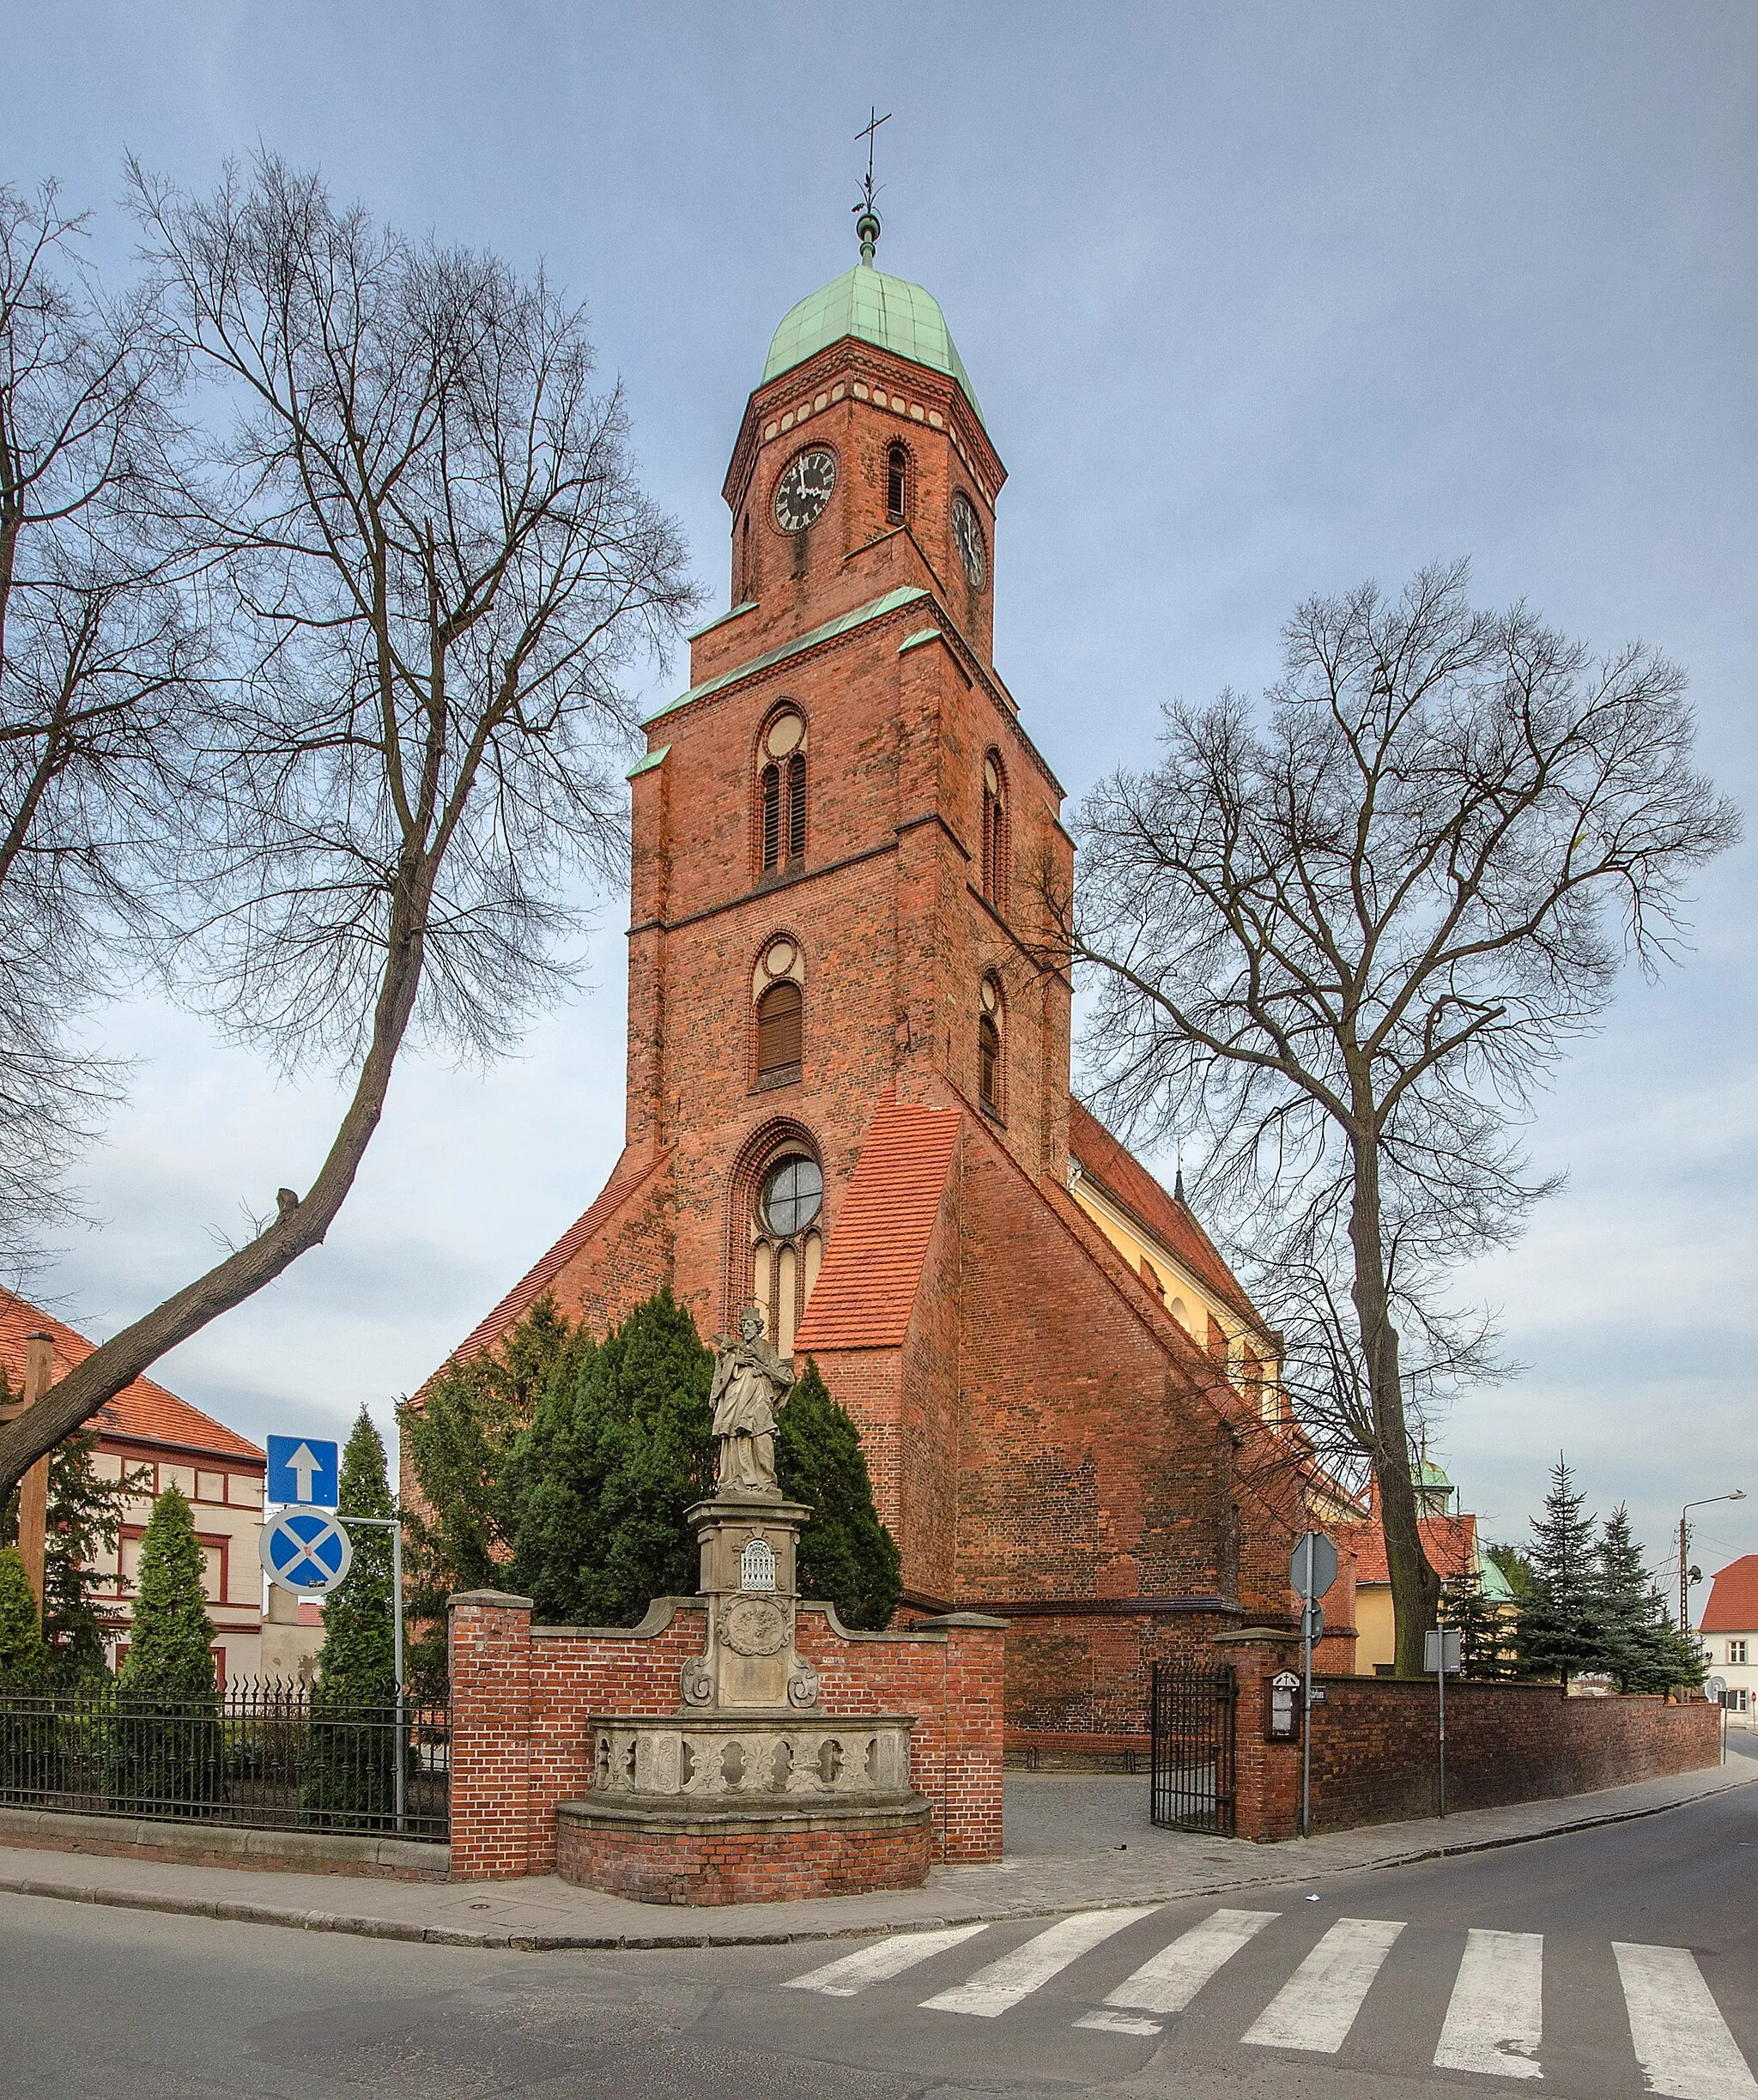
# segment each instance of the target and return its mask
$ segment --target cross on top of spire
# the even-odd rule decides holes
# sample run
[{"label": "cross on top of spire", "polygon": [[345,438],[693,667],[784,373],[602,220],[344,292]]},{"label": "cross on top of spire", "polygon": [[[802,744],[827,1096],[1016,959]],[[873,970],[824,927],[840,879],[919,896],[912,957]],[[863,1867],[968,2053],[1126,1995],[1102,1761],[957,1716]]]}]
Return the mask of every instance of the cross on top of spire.
[{"label": "cross on top of spire", "polygon": [[877,129],[890,118],[890,112],[881,118],[875,106],[870,106],[870,124],[856,135],[857,142],[864,137],[868,144],[868,165],[863,185],[863,200],[852,208],[858,215],[857,233],[860,240],[862,263],[871,265],[882,228],[876,208],[876,191],[874,180],[874,150]]}]

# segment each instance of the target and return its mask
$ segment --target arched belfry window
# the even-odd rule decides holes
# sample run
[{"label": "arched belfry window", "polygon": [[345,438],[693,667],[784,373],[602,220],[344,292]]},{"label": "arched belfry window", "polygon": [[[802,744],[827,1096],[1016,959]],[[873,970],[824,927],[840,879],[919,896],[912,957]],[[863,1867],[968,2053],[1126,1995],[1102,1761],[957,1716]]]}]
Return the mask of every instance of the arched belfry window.
[{"label": "arched belfry window", "polygon": [[981,848],[981,882],[983,893],[997,910],[1004,912],[1007,902],[1009,841],[1005,781],[997,754],[991,751],[984,762]]},{"label": "arched belfry window", "polygon": [[766,946],[753,973],[752,995],[755,1021],[755,1078],[759,1088],[794,1083],[801,1075],[803,1038],[803,960],[800,946],[791,934],[774,936]]},{"label": "arched belfry window", "polygon": [[910,512],[912,489],[911,458],[907,446],[900,440],[890,443],[886,454],[888,522],[894,524],[906,523]]},{"label": "arched belfry window", "polygon": [[978,1021],[978,1092],[981,1107],[999,1118],[1003,1113],[1003,1032],[1004,1020],[1000,989],[992,976],[985,976],[982,983]]},{"label": "arched belfry window", "polygon": [[807,754],[805,720],[794,710],[786,708],[771,718],[763,733],[760,752],[758,815],[760,873],[768,874],[803,863],[807,843]]},{"label": "arched belfry window", "polygon": [[755,1176],[749,1220],[750,1300],[762,1310],[769,1337],[781,1355],[791,1356],[795,1334],[822,1262],[823,1171],[815,1153],[803,1139],[787,1139],[763,1159]]}]

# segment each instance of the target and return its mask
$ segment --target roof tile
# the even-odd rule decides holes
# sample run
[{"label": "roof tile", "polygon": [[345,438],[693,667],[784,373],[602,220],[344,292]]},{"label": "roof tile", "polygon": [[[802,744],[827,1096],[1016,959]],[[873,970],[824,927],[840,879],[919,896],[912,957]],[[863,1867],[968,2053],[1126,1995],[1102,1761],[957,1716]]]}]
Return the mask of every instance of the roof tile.
[{"label": "roof tile", "polygon": [[1700,1631],[1719,1633],[1758,1631],[1758,1554],[1746,1554],[1715,1574],[1700,1621]]},{"label": "roof tile", "polygon": [[[99,1411],[94,1424],[104,1433],[145,1444],[161,1444],[196,1453],[264,1462],[264,1450],[144,1376],[135,1381]],[[76,1330],[0,1286],[0,1364],[15,1390],[21,1385],[25,1372],[27,1337],[39,1332],[50,1335],[54,1354],[54,1375],[57,1379],[94,1353],[95,1345]]]},{"label": "roof tile", "polygon": [[875,1113],[827,1247],[824,1262],[795,1341],[795,1350],[900,1347],[905,1340],[963,1118],[958,1111],[899,1104],[888,1090]]}]

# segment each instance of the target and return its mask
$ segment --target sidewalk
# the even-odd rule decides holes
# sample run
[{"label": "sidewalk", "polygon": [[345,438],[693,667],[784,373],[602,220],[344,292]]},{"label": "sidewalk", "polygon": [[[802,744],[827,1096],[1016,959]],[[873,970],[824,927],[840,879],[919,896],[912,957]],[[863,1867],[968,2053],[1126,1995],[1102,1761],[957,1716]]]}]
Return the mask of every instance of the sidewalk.
[{"label": "sidewalk", "polygon": [[1731,1754],[1726,1765],[1583,1795],[1335,1834],[1272,1846],[1156,1831],[1148,1823],[1146,1781],[1009,1774],[1006,1792],[1009,1857],[998,1864],[935,1868],[923,1889],[880,1895],[695,1909],[640,1904],[539,1876],[515,1882],[443,1884],[179,1865],[61,1852],[0,1849],[0,1892],[460,1946],[541,1951],[788,1942],[962,1922],[1045,1915],[1300,1883],[1317,1877],[1509,1845],[1645,1816],[1758,1782],[1758,1758]]}]

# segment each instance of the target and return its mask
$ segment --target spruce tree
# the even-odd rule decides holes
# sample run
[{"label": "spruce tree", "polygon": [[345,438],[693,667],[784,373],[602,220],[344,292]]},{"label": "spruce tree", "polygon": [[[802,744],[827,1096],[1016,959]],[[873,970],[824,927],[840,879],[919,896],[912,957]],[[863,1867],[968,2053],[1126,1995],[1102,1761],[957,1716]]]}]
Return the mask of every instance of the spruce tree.
[{"label": "spruce tree", "polygon": [[779,1417],[776,1443],[777,1476],[785,1494],[814,1510],[799,1539],[797,1576],[800,1595],[832,1602],[843,1623],[852,1629],[882,1630],[888,1625],[900,1595],[900,1553],[876,1513],[869,1472],[857,1427],[845,1408],[831,1395],[814,1359],[810,1359]]},{"label": "spruce tree", "polygon": [[118,1673],[109,1789],[117,1806],[136,1805],[162,1813],[196,1810],[222,1798],[219,1704],[211,1647],[215,1631],[205,1610],[204,1561],[188,1503],[174,1486],[158,1496],[144,1533],[126,1658]]},{"label": "spruce tree", "polygon": [[448,1364],[428,1384],[419,1406],[405,1400],[397,1413],[403,1449],[419,1500],[405,1521],[407,1606],[409,1620],[421,1630],[409,1650],[409,1674],[425,1696],[441,1696],[446,1673],[446,1601],[453,1591],[506,1586],[515,1524],[506,1474],[518,1436],[530,1425],[543,1395],[557,1377],[565,1377],[591,1345],[562,1316],[547,1292],[494,1347]]},{"label": "spruce tree", "polygon": [[696,1554],[684,1517],[689,1506],[712,1491],[713,1451],[709,1393],[713,1364],[688,1312],[664,1286],[600,1343],[576,1346],[545,1387],[529,1428],[518,1438],[505,1474],[514,1553],[501,1583],[530,1596],[540,1623],[624,1625],[638,1622],[652,1597],[694,1592]]},{"label": "spruce tree", "polygon": [[346,1526],[349,1516],[385,1520],[393,1515],[385,1448],[376,1426],[363,1407],[341,1455],[337,1514],[347,1528],[353,1556],[347,1577],[326,1599],[300,1798],[301,1821],[322,1824],[344,1820],[354,1827],[382,1827],[394,1815],[397,1746],[394,1601],[391,1534],[380,1524]]},{"label": "spruce tree", "polygon": [[1676,1681],[1676,1658],[1670,1652],[1659,1598],[1639,1546],[1632,1534],[1626,1506],[1621,1503],[1604,1522],[1597,1549],[1603,1667],[1616,1679],[1620,1692],[1662,1692]]},{"label": "spruce tree", "polygon": [[48,1673],[52,1659],[42,1634],[37,1602],[22,1557],[15,1546],[0,1547],[0,1691],[39,1687]]},{"label": "spruce tree", "polygon": [[1558,1678],[1566,1689],[1569,1677],[1599,1667],[1604,1656],[1598,1561],[1593,1534],[1596,1518],[1582,1515],[1583,1495],[1573,1491],[1573,1474],[1560,1455],[1542,1518],[1532,1520],[1530,1558],[1533,1572],[1533,1592],[1524,1606],[1520,1622],[1519,1655],[1522,1675],[1538,1679]]},{"label": "spruce tree", "polygon": [[1458,1629],[1460,1635],[1460,1674],[1474,1681],[1500,1681],[1514,1675],[1516,1665],[1511,1644],[1511,1628],[1493,1604],[1483,1598],[1482,1578],[1475,1570],[1447,1579],[1443,1585],[1438,1622],[1441,1626]]}]

